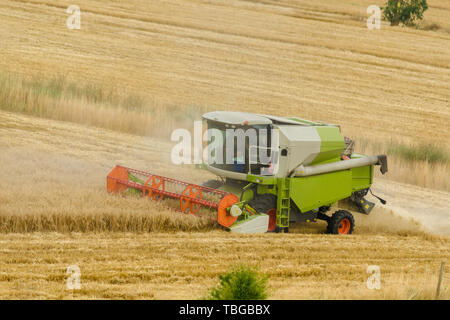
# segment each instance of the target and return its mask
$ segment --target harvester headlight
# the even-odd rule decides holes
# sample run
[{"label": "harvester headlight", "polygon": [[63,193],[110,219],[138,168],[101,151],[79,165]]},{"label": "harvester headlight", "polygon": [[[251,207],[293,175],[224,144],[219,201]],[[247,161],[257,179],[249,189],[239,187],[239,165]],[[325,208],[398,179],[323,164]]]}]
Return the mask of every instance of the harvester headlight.
[{"label": "harvester headlight", "polygon": [[234,217],[240,216],[242,214],[242,210],[236,205],[232,205],[230,209],[230,215]]}]

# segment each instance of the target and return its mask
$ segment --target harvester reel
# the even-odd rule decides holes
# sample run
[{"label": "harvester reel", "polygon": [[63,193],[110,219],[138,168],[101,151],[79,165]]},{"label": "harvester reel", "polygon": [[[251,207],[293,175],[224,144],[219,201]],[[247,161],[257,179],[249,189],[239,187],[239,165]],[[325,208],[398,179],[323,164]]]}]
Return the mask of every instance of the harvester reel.
[{"label": "harvester reel", "polygon": [[[164,191],[165,189],[164,179],[161,178],[156,176],[150,176],[149,178],[144,185],[145,186],[149,186],[149,183],[151,183],[150,186],[154,189],[159,189]],[[143,197],[147,196],[152,199],[158,201],[162,200],[163,196],[162,194],[156,194],[149,188],[145,189],[143,189]]]},{"label": "harvester reel", "polygon": [[[203,207],[213,212],[217,211],[217,218],[208,217],[225,227],[230,227],[238,218],[238,216],[233,217],[230,213],[231,206],[239,202],[239,198],[235,195],[225,191],[204,186],[197,185],[183,181],[161,176],[138,170],[117,165],[107,176],[107,188],[108,192],[116,193],[126,191],[127,189],[140,191],[143,197],[147,197],[156,200],[160,200],[163,198],[179,200],[179,210],[184,213],[199,216],[196,211]],[[183,187],[182,192],[180,192],[180,187]]]},{"label": "harvester reel", "polygon": [[[180,198],[180,210],[185,213],[188,214],[194,214],[199,210],[200,206],[200,204],[192,202],[191,199],[202,199],[202,190],[198,188],[194,185],[190,185],[182,192],[182,196]],[[187,196],[188,197],[183,197],[183,196]]]}]

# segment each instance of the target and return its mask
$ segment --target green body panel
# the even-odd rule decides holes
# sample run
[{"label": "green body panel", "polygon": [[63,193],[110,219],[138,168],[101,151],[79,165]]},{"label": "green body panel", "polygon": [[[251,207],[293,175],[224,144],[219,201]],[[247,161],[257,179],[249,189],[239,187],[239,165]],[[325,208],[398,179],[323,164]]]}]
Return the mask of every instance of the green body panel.
[{"label": "green body panel", "polygon": [[276,177],[268,176],[263,176],[248,174],[246,178],[247,180],[247,181],[256,183],[264,185],[272,185],[277,184],[277,179]]},{"label": "green body panel", "polygon": [[254,198],[255,197],[254,190],[252,189],[247,189],[249,190],[245,190],[239,195],[238,195],[242,201],[248,201]]},{"label": "green body panel", "polygon": [[345,141],[338,127],[315,127],[321,139],[321,143],[320,152],[317,156],[311,163],[311,165],[322,163],[326,163],[330,162],[339,161],[342,152],[345,148]]},{"label": "green body panel", "polygon": [[[307,212],[318,208],[322,206],[328,206],[340,200],[350,197],[353,192],[369,188],[373,181],[373,175],[374,165],[366,166],[312,176],[306,177],[278,178],[264,177],[251,175],[247,176],[252,184],[245,190],[237,186],[225,185],[222,189],[237,194],[244,202],[253,199],[256,195],[269,194],[273,194],[277,196],[277,208],[278,212],[283,212],[279,216],[277,224],[281,227],[287,227],[289,219],[290,209],[292,206],[291,200],[299,208],[301,212]],[[260,183],[255,182],[258,178]]]},{"label": "green body panel", "polygon": [[297,206],[302,212],[306,212],[318,208],[318,207],[330,205],[339,200],[349,197],[352,192],[352,175],[351,170],[344,170],[342,171],[334,172],[308,177],[298,177],[290,179],[290,188],[291,198]]},{"label": "green body panel", "polygon": [[[268,176],[247,175],[247,182],[242,182],[229,180],[222,186],[219,189],[235,194],[241,199],[242,203],[246,203],[258,195],[269,194],[277,195],[277,227],[289,227],[289,217],[293,202],[303,214],[304,213],[317,209],[323,206],[329,206],[340,200],[350,197],[353,192],[369,188],[373,184],[374,166],[372,165],[365,166],[306,177],[277,178]],[[363,156],[355,154],[354,159]]]},{"label": "green body panel", "polygon": [[352,192],[368,188],[372,185],[373,181],[373,177],[374,167],[373,165],[369,166],[365,166],[351,169],[352,175]]},{"label": "green body panel", "polygon": [[257,194],[272,194],[277,195],[277,189],[276,185],[257,185]]}]

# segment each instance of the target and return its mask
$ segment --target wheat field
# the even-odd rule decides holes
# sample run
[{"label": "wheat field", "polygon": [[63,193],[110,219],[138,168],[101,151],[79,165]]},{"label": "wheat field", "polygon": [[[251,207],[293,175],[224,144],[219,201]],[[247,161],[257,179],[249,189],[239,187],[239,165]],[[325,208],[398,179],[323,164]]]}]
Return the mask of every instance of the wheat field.
[{"label": "wheat field", "polygon": [[[269,277],[270,299],[434,299],[439,264],[450,257],[450,199],[449,162],[407,161],[396,155],[390,156],[390,172],[386,177],[377,174],[373,190],[389,202],[385,207],[379,204],[369,216],[356,214],[355,235],[338,237],[324,234],[325,223],[295,224],[288,234],[238,235],[227,232],[211,222],[175,212],[164,203],[156,203],[131,196],[109,195],[105,189],[107,173],[118,164],[196,183],[215,178],[206,172],[171,165],[169,134],[173,128],[188,125],[206,110],[232,110],[294,116],[340,124],[344,133],[356,139],[360,152],[386,152],[390,146],[431,144],[448,155],[450,151],[450,2],[443,0],[428,0],[430,8],[418,28],[390,27],[383,21],[381,30],[368,30],[365,23],[367,6],[385,1],[300,0],[270,1],[217,0],[121,1],[77,1],[82,13],[81,31],[66,28],[68,1],[27,0],[23,1],[1,0],[0,17],[0,299],[202,299],[219,274],[240,262],[256,265]],[[82,290],[66,290],[67,266],[80,266]],[[381,290],[369,290],[366,286],[368,265],[381,266]],[[450,300],[448,263],[440,298]],[[431,23],[439,27],[429,31]]]},{"label": "wheat field", "polygon": [[65,25],[69,15],[64,11],[73,1],[18,1],[4,0],[0,9],[1,21],[0,36],[2,49],[0,69],[27,75],[65,75],[68,79],[81,83],[88,82],[146,96],[153,105],[171,105],[182,109],[194,106],[231,110],[252,110],[279,115],[295,115],[309,119],[341,124],[347,135],[362,135],[384,139],[394,137],[402,140],[435,142],[449,149],[450,95],[450,43],[449,2],[445,0],[430,0],[425,21],[439,24],[442,29],[431,31],[383,25],[380,31],[367,30],[365,22],[367,7],[372,4],[382,5],[384,1],[305,1],[249,1],[229,0],[207,1],[193,0],[145,1],[139,0],[117,1],[76,1],[82,12],[81,30],[69,30]]}]

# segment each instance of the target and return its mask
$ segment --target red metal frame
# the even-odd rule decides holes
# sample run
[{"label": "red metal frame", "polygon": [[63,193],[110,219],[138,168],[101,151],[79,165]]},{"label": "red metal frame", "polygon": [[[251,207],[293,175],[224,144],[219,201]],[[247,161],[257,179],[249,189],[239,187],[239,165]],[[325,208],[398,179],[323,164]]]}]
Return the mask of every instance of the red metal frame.
[{"label": "red metal frame", "polygon": [[[156,200],[160,200],[164,197],[175,199],[180,199],[180,211],[189,214],[196,214],[201,206],[218,210],[221,201],[217,202],[206,200],[202,198],[204,193],[215,194],[221,196],[221,200],[230,193],[220,190],[193,184],[183,181],[161,176],[146,172],[121,166],[116,166],[110,173],[107,178],[107,188],[109,192],[117,192],[125,190],[129,187],[142,191],[143,197],[148,197]],[[165,190],[166,182],[186,186],[184,190],[181,194]],[[149,177],[145,184],[136,183],[128,179],[128,173]]]}]

